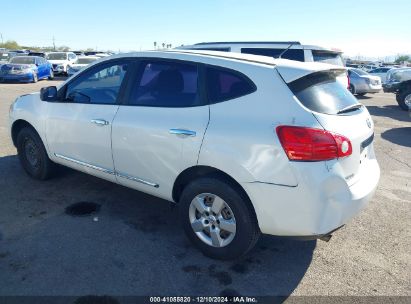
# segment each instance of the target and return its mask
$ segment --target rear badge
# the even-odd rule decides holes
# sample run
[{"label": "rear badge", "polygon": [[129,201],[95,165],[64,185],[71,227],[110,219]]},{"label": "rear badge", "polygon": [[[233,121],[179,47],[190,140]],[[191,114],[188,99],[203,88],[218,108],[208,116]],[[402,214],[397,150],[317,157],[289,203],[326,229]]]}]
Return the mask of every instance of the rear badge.
[{"label": "rear badge", "polygon": [[366,122],[368,127],[371,128],[372,124],[371,125],[371,121],[368,117],[366,120]]}]

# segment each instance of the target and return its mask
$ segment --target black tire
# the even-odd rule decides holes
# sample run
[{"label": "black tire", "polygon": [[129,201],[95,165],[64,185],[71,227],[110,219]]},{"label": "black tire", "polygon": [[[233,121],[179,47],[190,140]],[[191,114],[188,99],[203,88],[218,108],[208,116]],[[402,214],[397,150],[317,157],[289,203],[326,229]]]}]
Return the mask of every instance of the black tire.
[{"label": "black tire", "polygon": [[354,95],[355,93],[355,88],[351,83],[349,89],[352,94]]},{"label": "black tire", "polygon": [[365,93],[358,93],[355,95],[361,96],[365,96],[367,94]]},{"label": "black tire", "polygon": [[[242,257],[254,247],[260,236],[260,232],[254,210],[248,198],[232,184],[221,179],[212,177],[205,177],[195,180],[185,187],[181,196],[179,204],[180,217],[186,234],[195,246],[201,250],[203,254],[214,259],[229,260],[236,259]],[[236,231],[234,237],[230,243],[223,247],[217,247],[207,244],[198,237],[191,226],[189,215],[191,203],[196,196],[204,193],[210,193],[216,195],[224,200],[226,204],[230,207],[236,222]]]},{"label": "black tire", "polygon": [[19,132],[17,136],[17,150],[19,159],[22,166],[27,173],[32,177],[39,180],[45,180],[51,178],[55,170],[55,165],[49,158],[46,151],[41,139],[37,133],[33,129],[29,127],[23,127]]},{"label": "black tire", "polygon": [[50,73],[48,78],[49,80],[53,80],[54,78],[54,73],[53,69],[50,69]]},{"label": "black tire", "polygon": [[38,75],[35,73],[33,73],[33,78],[32,82],[35,83],[39,82],[38,81]]},{"label": "black tire", "polygon": [[397,94],[396,99],[398,104],[403,110],[407,111],[411,111],[411,102],[410,104],[408,100],[409,105],[407,105],[406,98],[409,99],[411,98],[411,88],[407,88],[407,89],[401,91]]}]

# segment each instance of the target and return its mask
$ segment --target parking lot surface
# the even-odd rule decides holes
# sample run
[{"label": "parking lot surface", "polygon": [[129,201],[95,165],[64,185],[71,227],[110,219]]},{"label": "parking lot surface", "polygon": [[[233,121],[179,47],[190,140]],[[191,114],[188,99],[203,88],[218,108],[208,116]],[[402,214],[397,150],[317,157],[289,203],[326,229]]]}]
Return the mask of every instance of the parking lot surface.
[{"label": "parking lot surface", "polygon": [[[61,79],[30,84],[0,84],[0,296],[21,295],[110,295],[114,296],[137,295],[246,295],[251,296],[274,295],[354,295],[361,296],[392,295],[411,296],[411,118],[409,113],[399,109],[393,94],[380,93],[363,97],[359,100],[366,105],[375,122],[375,149],[381,168],[381,179],[376,195],[364,211],[346,226],[334,234],[330,242],[314,241],[299,241],[264,235],[255,248],[244,260],[223,262],[210,259],[204,256],[189,243],[180,226],[177,209],[169,202],[68,169],[62,169],[56,178],[43,182],[33,180],[27,176],[21,167],[8,134],[8,113],[10,105],[19,95],[39,90],[43,86],[60,84]],[[91,216],[72,216],[65,213],[65,208],[77,202],[92,202],[100,205],[99,212]]]}]

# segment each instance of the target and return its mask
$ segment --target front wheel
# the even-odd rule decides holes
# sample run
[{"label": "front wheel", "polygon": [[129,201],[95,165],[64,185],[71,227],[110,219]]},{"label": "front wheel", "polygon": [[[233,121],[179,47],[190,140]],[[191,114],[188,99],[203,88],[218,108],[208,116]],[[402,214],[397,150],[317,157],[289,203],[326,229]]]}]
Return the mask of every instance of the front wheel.
[{"label": "front wheel", "polygon": [[54,78],[54,73],[53,69],[50,69],[49,77],[48,78],[49,80],[53,80]]},{"label": "front wheel", "polygon": [[33,77],[32,82],[35,83],[38,81],[38,75],[35,73],[33,73]]},{"label": "front wheel", "polygon": [[398,94],[396,99],[398,104],[402,109],[406,111],[410,111],[411,109],[411,88],[409,88],[403,91]]},{"label": "front wheel", "polygon": [[247,252],[253,248],[259,238],[260,232],[255,214],[250,202],[236,187],[218,178],[200,178],[190,183],[183,191],[180,201],[180,214],[185,232],[190,240],[207,256],[212,258],[225,260],[238,258],[244,256]]},{"label": "front wheel", "polygon": [[46,151],[41,139],[37,133],[31,128],[25,127],[18,133],[17,138],[17,150],[19,159],[22,166],[27,173],[33,178],[41,180],[45,180],[51,177],[55,169],[55,165],[49,158]]}]

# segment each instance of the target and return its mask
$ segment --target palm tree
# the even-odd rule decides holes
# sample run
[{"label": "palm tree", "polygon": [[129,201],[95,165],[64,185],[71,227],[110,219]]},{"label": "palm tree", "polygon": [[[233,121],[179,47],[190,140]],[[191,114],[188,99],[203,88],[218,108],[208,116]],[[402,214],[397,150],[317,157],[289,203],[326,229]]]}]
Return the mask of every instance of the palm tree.
[{"label": "palm tree", "polygon": [[164,50],[165,47],[165,43],[164,42],[162,44]]},{"label": "palm tree", "polygon": [[157,43],[158,42],[154,42],[154,47],[156,50]]}]

